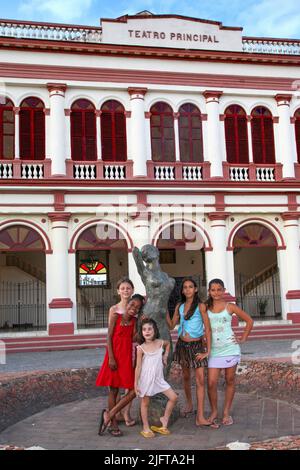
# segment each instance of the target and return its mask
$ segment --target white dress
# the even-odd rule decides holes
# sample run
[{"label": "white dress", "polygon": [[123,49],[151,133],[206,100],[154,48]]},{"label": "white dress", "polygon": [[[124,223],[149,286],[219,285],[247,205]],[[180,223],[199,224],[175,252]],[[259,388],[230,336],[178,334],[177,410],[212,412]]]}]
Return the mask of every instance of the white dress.
[{"label": "white dress", "polygon": [[169,384],[165,381],[163,373],[163,363],[162,359],[163,351],[163,342],[160,347],[156,351],[152,352],[146,352],[142,346],[138,346],[143,352],[141,371],[138,383],[138,389],[140,390],[139,397],[152,396],[158,393],[163,392],[171,388]]}]

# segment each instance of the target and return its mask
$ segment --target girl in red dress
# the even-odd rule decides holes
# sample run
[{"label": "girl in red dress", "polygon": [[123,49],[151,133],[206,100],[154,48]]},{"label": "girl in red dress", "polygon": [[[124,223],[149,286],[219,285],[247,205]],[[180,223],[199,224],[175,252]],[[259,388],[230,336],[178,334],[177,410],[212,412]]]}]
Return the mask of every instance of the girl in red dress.
[{"label": "girl in red dress", "polygon": [[[108,344],[105,357],[96,381],[96,386],[109,386],[108,409],[110,410],[116,405],[117,397],[120,388],[124,388],[130,391],[134,388],[134,370],[132,358],[132,346],[134,338],[136,335],[136,317],[143,305],[143,297],[139,295],[134,295],[128,303],[125,312],[121,315],[116,312],[110,315],[108,329]],[[122,436],[115,416],[111,421],[110,433],[114,436]]]}]

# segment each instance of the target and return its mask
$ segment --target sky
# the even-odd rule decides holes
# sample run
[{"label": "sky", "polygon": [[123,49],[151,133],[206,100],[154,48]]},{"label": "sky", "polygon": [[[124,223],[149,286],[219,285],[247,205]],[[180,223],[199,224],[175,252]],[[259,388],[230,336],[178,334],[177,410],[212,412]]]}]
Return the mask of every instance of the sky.
[{"label": "sky", "polygon": [[75,24],[92,25],[100,26],[100,18],[116,18],[125,14],[135,14],[146,9],[155,14],[175,14],[223,22],[224,26],[236,26],[243,27],[243,36],[250,36],[288,38],[295,38],[300,39],[300,15],[299,0],[157,0],[8,0],[0,0],[0,18]]}]

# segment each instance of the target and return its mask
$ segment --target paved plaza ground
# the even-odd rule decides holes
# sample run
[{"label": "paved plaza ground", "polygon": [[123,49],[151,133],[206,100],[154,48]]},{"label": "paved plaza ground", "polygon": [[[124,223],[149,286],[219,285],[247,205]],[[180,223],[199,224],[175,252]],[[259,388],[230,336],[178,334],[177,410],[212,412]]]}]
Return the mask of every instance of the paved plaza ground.
[{"label": "paved plaza ground", "polygon": [[[234,426],[221,426],[218,430],[195,427],[195,415],[178,419],[171,427],[172,434],[168,436],[157,435],[154,439],[145,439],[140,434],[140,424],[130,428],[121,423],[120,427],[125,434],[118,439],[107,433],[100,437],[97,433],[100,410],[107,406],[107,397],[102,396],[64,404],[46,409],[9,427],[0,433],[0,445],[12,445],[22,447],[39,446],[46,449],[81,449],[128,450],[138,449],[151,450],[193,450],[221,448],[234,441],[253,443],[293,435],[299,444],[300,426],[300,407],[284,401],[284,397],[280,400],[260,396],[255,393],[236,393],[232,413],[234,420]],[[85,349],[85,350],[46,352],[7,355],[7,365],[0,365],[0,382],[2,377],[23,375],[27,371],[48,371],[58,369],[74,369],[100,366],[104,355],[105,349]],[[260,359],[290,361],[295,345],[290,339],[279,341],[250,341],[243,345],[243,359]],[[134,400],[132,415],[138,416],[138,400]],[[182,389],[178,388],[179,402],[183,408],[184,400]],[[222,408],[223,392],[220,392],[220,411]],[[206,400],[206,414],[208,414],[208,400]]]}]

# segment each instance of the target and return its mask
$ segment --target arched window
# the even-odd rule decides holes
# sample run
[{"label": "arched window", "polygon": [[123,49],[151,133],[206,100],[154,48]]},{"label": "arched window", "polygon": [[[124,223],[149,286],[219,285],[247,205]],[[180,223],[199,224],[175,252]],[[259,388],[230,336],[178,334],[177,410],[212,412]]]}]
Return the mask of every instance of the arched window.
[{"label": "arched window", "polygon": [[294,118],[295,116],[295,136],[296,140],[297,156],[297,160],[300,165],[300,109],[298,109],[295,113]]},{"label": "arched window", "polygon": [[181,106],[179,110],[179,118],[178,122],[179,128],[180,157],[181,162],[203,162],[203,150],[202,127],[201,113],[195,105],[188,103]]},{"label": "arched window", "polygon": [[77,161],[93,161],[97,159],[96,140],[96,118],[94,105],[86,99],[79,99],[72,104],[71,111],[71,150],[72,160]]},{"label": "arched window", "polygon": [[102,153],[102,159],[105,161],[112,161],[116,162],[121,161],[126,161],[127,159],[126,127],[126,120],[124,107],[118,102],[114,100],[109,100],[104,103],[101,108],[101,131]]},{"label": "arched window", "polygon": [[251,114],[251,127],[252,135],[253,155],[253,159],[254,163],[261,164],[275,164],[275,158],[274,136],[273,127],[273,118],[271,113],[266,107],[259,106],[254,109]]},{"label": "arched window", "polygon": [[248,142],[247,127],[247,117],[245,112],[243,108],[237,105],[230,105],[225,111],[225,119],[224,123],[225,127],[225,135],[226,143],[227,161],[228,163],[239,164],[248,164],[249,162]]},{"label": "arched window", "polygon": [[172,108],[164,102],[158,102],[150,109],[151,115],[150,121],[151,129],[152,160],[156,162],[175,162],[175,148],[174,125],[174,117]]},{"label": "arched window", "polygon": [[0,159],[14,159],[14,147],[15,127],[15,123],[14,112],[13,108],[14,106],[11,100],[0,96]]},{"label": "arched window", "polygon": [[26,99],[21,103],[20,112],[20,158],[26,160],[43,160],[45,157],[45,120],[44,105],[42,101],[34,96]]}]

